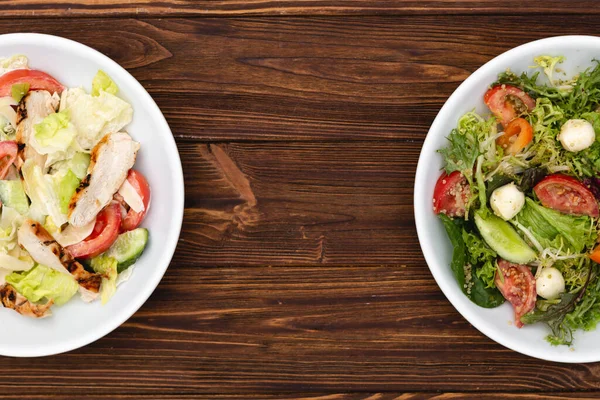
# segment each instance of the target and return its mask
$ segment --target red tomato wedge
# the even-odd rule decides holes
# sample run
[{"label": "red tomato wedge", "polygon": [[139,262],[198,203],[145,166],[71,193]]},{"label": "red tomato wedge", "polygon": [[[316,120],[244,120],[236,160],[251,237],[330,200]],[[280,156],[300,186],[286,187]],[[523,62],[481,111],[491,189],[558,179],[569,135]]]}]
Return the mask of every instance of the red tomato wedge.
[{"label": "red tomato wedge", "polygon": [[466,210],[466,205],[470,197],[470,187],[466,179],[459,171],[455,171],[448,175],[444,172],[437,181],[435,186],[433,198],[433,209],[436,214],[442,213],[452,217],[464,217]]},{"label": "red tomato wedge", "polygon": [[29,90],[46,90],[51,93],[56,92],[60,94],[63,90],[64,86],[49,74],[38,70],[19,69],[10,71],[0,76],[0,97],[11,96],[11,89],[14,84],[27,83],[29,84]]},{"label": "red tomato wedge", "polygon": [[560,174],[555,174],[546,177],[534,187],[534,191],[541,202],[544,206],[567,214],[578,215],[585,215],[593,217],[598,217],[600,213],[597,202],[592,192],[576,179],[572,177]]},{"label": "red tomato wedge", "polygon": [[120,210],[120,204],[113,202],[107,206],[98,214],[93,232],[83,241],[67,247],[67,250],[76,258],[92,258],[104,252],[114,243],[118,236],[122,218]]},{"label": "red tomato wedge", "polygon": [[533,129],[529,122],[523,118],[517,118],[513,120],[505,127],[504,134],[496,140],[497,144],[503,148],[507,154],[516,154],[525,148],[533,139]]},{"label": "red tomato wedge", "polygon": [[535,100],[522,90],[514,86],[503,84],[494,86],[485,93],[484,97],[484,101],[493,114],[498,117],[499,121],[503,126],[507,126],[509,122],[521,115],[535,108]]},{"label": "red tomato wedge", "polygon": [[140,212],[137,212],[130,208],[122,222],[121,229],[123,231],[129,231],[137,228],[143,220],[147,212],[150,201],[150,190],[148,182],[142,174],[132,169],[128,174],[127,180],[134,188],[142,200],[145,209]]},{"label": "red tomato wedge", "polygon": [[526,265],[514,264],[502,259],[498,259],[498,268],[495,278],[495,284],[506,300],[510,302],[514,308],[515,320],[515,324],[519,329],[524,325],[521,321],[521,317],[531,311],[535,306],[537,294],[536,293],[535,279],[530,269]]},{"label": "red tomato wedge", "polygon": [[0,179],[4,179],[8,172],[10,167],[15,161],[17,156],[18,150],[18,144],[14,141],[2,141],[0,144]]}]

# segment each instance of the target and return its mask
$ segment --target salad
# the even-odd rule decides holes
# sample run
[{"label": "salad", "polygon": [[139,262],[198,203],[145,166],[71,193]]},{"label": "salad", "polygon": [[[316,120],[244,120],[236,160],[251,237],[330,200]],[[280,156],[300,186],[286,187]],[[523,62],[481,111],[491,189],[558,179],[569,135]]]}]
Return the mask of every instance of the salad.
[{"label": "salad", "polygon": [[150,190],[144,175],[133,169],[140,146],[123,129],[132,121],[132,106],[117,96],[118,87],[106,73],[99,70],[91,83],[91,93],[81,87],[69,88],[45,72],[29,68],[28,59],[21,55],[0,59],[0,302],[2,306],[29,317],[39,318],[51,315],[51,307],[63,305],[78,294],[86,303],[100,298],[104,305],[114,294],[118,285],[130,277],[136,260],[140,257],[148,241],[148,230],[139,227],[147,213],[150,201]]},{"label": "salad", "polygon": [[448,146],[438,150],[444,160],[444,169],[435,186],[433,198],[433,210],[441,219],[454,249],[450,267],[464,294],[477,305],[488,308],[498,307],[507,300],[514,308],[514,327],[545,322],[552,332],[546,338],[552,345],[571,345],[575,330],[594,330],[600,319],[600,264],[599,228],[600,170],[600,62],[595,60],[595,66],[569,78],[560,68],[563,57],[540,56],[535,58],[531,73],[516,74],[507,69],[487,89],[483,99],[490,113],[467,112],[448,136]]}]

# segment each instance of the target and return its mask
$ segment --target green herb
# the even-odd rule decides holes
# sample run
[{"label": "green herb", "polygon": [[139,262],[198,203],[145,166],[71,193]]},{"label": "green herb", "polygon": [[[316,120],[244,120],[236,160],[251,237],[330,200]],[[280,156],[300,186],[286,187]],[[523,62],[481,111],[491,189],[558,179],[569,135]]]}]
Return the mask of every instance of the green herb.
[{"label": "green herb", "polygon": [[573,326],[569,323],[573,318],[566,319],[568,314],[572,312],[576,307],[577,302],[581,300],[585,293],[592,274],[592,264],[590,263],[585,284],[578,292],[562,293],[560,296],[560,301],[549,305],[543,310],[536,308],[531,312],[521,317],[521,321],[525,324],[531,324],[539,322],[544,322],[551,328],[552,334],[546,338],[551,344],[556,345],[562,344],[569,345],[572,343],[572,336]]},{"label": "green herb", "polygon": [[472,273],[471,280],[472,284],[470,290],[470,299],[476,304],[485,308],[494,308],[503,304],[505,300],[499,290],[494,287],[489,287],[485,281],[477,275],[476,270],[472,268]]},{"label": "green herb", "polygon": [[468,260],[472,266],[476,266],[475,271],[477,278],[481,279],[487,288],[495,288],[494,279],[496,268],[494,263],[497,256],[496,252],[489,247],[476,233],[470,232],[463,228],[462,235],[468,255]]},{"label": "green herb", "polygon": [[[453,255],[451,263],[451,268],[459,285],[465,294],[476,304],[482,307],[489,308],[497,307],[504,302],[504,298],[495,287],[489,287],[487,282],[482,279],[476,272],[477,265],[475,263],[471,264],[471,260],[489,259],[493,251],[484,245],[480,238],[477,242],[477,237],[473,234],[465,233],[465,221],[461,219],[451,219],[443,214],[439,214],[442,220],[453,247]],[[473,254],[469,253],[464,239],[465,235],[470,238],[467,239],[472,247]]]},{"label": "green herb", "polygon": [[453,256],[450,266],[459,285],[464,291],[465,281],[465,273],[464,268],[467,263],[466,247],[462,237],[462,226],[464,225],[464,221],[459,219],[452,219],[444,214],[439,214],[447,233],[453,247]]},{"label": "green herb", "polygon": [[520,183],[518,186],[521,191],[525,193],[529,191],[547,175],[548,175],[548,169],[541,167],[535,168],[529,168],[524,171],[523,172]]}]

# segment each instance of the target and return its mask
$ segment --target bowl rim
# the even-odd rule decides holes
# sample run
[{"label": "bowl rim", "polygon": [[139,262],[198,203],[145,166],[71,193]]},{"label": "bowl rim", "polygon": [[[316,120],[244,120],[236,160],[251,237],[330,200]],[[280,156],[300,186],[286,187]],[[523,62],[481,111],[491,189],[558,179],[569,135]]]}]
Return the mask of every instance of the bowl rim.
[{"label": "bowl rim", "polygon": [[[585,35],[564,35],[549,37],[525,43],[502,53],[485,63],[463,81],[448,98],[436,116],[428,132],[419,155],[414,184],[414,215],[417,234],[420,246],[428,267],[436,282],[446,297],[458,312],[474,327],[489,338],[507,348],[528,356],[548,361],[567,363],[583,363],[600,361],[600,351],[596,355],[592,352],[570,352],[563,354],[552,353],[541,354],[527,346],[527,342],[515,340],[507,340],[488,325],[486,319],[461,306],[458,298],[465,295],[458,288],[455,281],[449,282],[443,279],[437,271],[439,267],[431,255],[434,250],[433,244],[427,240],[427,226],[424,221],[424,217],[428,211],[431,212],[431,199],[425,197],[424,183],[419,186],[419,182],[425,182],[426,161],[431,157],[430,152],[438,149],[432,149],[433,137],[432,132],[439,131],[443,122],[448,117],[450,104],[462,92],[468,90],[483,75],[490,69],[505,70],[510,60],[523,53],[535,54],[537,48],[542,49],[550,45],[563,44],[564,42],[594,44],[600,49],[600,37]],[[596,329],[600,330],[600,326]]]},{"label": "bowl rim", "polygon": [[156,116],[160,125],[158,131],[171,134],[165,136],[165,144],[164,149],[166,156],[174,170],[174,184],[177,190],[172,193],[175,206],[172,212],[172,217],[174,232],[162,245],[162,256],[155,264],[155,271],[145,286],[141,287],[131,301],[125,304],[120,313],[98,325],[90,328],[85,334],[59,344],[49,346],[41,344],[33,348],[11,348],[10,344],[0,344],[0,355],[16,357],[34,357],[49,356],[74,350],[87,345],[105,336],[120,326],[135,314],[148,299],[160,282],[170,264],[180,237],[183,220],[185,192],[182,166],[179,153],[171,130],[164,116],[155,101],[146,90],[128,71],[106,55],[88,46],[70,39],[54,35],[35,33],[11,33],[0,35],[0,44],[5,45],[21,45],[34,44],[39,46],[58,47],[67,51],[74,51],[86,58],[99,65],[108,65],[119,73],[119,80],[125,81],[133,90],[128,95],[143,96],[149,108],[148,112]]}]

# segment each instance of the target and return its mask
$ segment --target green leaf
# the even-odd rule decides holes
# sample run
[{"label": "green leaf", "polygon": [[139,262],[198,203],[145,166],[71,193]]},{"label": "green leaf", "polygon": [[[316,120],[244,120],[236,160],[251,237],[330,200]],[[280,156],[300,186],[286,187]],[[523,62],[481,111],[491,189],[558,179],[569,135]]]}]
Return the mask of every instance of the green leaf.
[{"label": "green leaf", "polygon": [[[442,220],[449,238],[453,246],[453,255],[450,267],[461,289],[470,300],[481,307],[490,308],[496,307],[503,303],[504,299],[498,290],[494,287],[487,287],[486,283],[477,275],[474,264],[469,264],[468,253],[463,237],[470,235],[464,231],[465,221],[460,219],[451,219],[443,214],[439,214]],[[489,256],[491,249],[485,247],[482,251],[487,255],[472,255],[473,259],[486,258]],[[474,245],[475,241],[470,237],[469,242]],[[474,252],[480,251],[473,249]]]},{"label": "green leaf", "polygon": [[100,92],[103,91],[115,95],[118,91],[118,87],[112,79],[103,70],[99,70],[93,79],[92,84],[92,93],[91,91],[92,96],[99,96]]},{"label": "green leaf", "polygon": [[55,192],[58,198],[60,210],[63,214],[67,214],[70,201],[78,186],[79,186],[80,180],[71,170],[67,170],[67,171],[59,174],[51,175]]},{"label": "green leaf", "polygon": [[21,180],[0,180],[0,199],[4,206],[12,208],[22,215],[24,215],[28,212],[29,206],[29,202],[26,196]]},{"label": "green leaf", "polygon": [[68,274],[59,272],[42,265],[38,265],[28,271],[18,273],[16,272],[12,273],[6,277],[6,281],[12,285],[17,291],[29,300],[33,302],[37,302],[44,298],[54,300],[55,305],[61,305],[69,301],[78,290],[79,286],[75,279]]},{"label": "green leaf", "polygon": [[462,237],[462,226],[465,221],[458,219],[452,219],[444,214],[439,214],[453,247],[453,256],[450,266],[459,285],[464,292],[465,288],[465,270],[464,268],[467,263],[466,247]]},{"label": "green leaf", "polygon": [[30,83],[19,83],[17,84],[13,84],[11,88],[11,94],[14,100],[18,102],[20,102],[23,97],[28,93],[30,87]]},{"label": "green leaf", "polygon": [[471,300],[478,305],[485,308],[494,308],[503,304],[505,300],[499,290],[495,287],[489,287],[483,279],[478,276],[475,269],[472,269],[472,284],[470,294]]},{"label": "green leaf", "polygon": [[561,213],[538,204],[530,198],[526,198],[525,206],[515,218],[517,222],[528,228],[543,247],[559,248],[561,241],[564,245],[565,249],[569,249],[574,253],[580,253],[587,247],[592,247],[596,239],[596,232],[591,218],[586,216],[574,216]]},{"label": "green leaf", "polygon": [[68,110],[50,114],[39,123],[34,126],[34,136],[35,140],[30,143],[40,154],[47,154],[59,151],[66,151],[73,141],[77,133],[73,125],[69,123],[70,119]]}]

